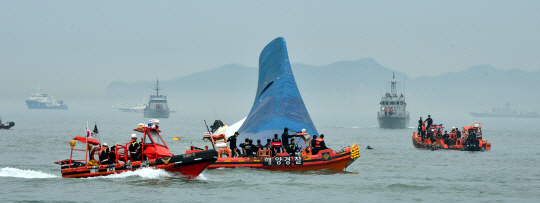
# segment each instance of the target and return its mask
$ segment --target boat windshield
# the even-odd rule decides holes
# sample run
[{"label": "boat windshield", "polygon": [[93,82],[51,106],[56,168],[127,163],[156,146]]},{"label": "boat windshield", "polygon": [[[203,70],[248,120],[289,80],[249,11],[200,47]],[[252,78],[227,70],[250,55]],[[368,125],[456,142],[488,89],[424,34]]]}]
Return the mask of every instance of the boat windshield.
[{"label": "boat windshield", "polygon": [[[163,141],[158,133],[154,130],[149,130],[148,133],[148,135],[150,135],[155,144],[160,144],[158,145],[166,146],[166,145]],[[146,141],[145,142],[146,144]]]}]

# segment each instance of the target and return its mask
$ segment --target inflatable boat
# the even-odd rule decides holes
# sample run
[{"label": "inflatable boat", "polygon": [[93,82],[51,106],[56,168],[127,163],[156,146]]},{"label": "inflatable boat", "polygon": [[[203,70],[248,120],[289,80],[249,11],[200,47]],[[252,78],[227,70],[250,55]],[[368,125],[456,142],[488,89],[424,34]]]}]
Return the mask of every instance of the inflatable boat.
[{"label": "inflatable boat", "polygon": [[[491,149],[491,144],[487,140],[482,137],[482,123],[476,123],[471,126],[463,127],[462,134],[454,132],[449,133],[449,137],[446,139],[442,136],[441,131],[442,133],[444,128],[441,123],[441,125],[433,125],[426,131],[420,132],[420,136],[417,131],[413,133],[412,138],[413,145],[415,148],[433,150],[449,150],[472,151],[485,151]],[[421,134],[425,134],[423,137]]]},{"label": "inflatable boat", "polygon": [[[136,160],[140,158],[131,157],[131,153],[129,153],[128,148],[131,143],[124,145],[115,145],[115,161],[111,164],[101,164],[99,158],[95,158],[95,155],[101,155],[101,144],[97,140],[86,137],[76,137],[70,141],[71,149],[71,153],[70,158],[62,161],[54,162],[61,165],[62,178],[82,178],[87,177],[102,176],[129,171],[133,171],[142,168],[149,167],[175,173],[190,179],[197,177],[209,164],[214,163],[217,159],[217,151],[213,150],[203,150],[181,155],[175,155],[171,154],[168,147],[159,134],[158,123],[154,122],[147,127],[140,126],[134,130],[143,134],[143,138],[141,142],[141,161]],[[76,160],[74,157],[74,152],[85,152],[85,158]],[[82,143],[82,149],[75,148],[77,142]]]},{"label": "inflatable boat", "polygon": [[[274,153],[273,148],[280,148],[280,151],[287,151],[280,143],[273,143],[271,148],[263,148],[257,152],[253,157],[234,157],[233,158],[224,134],[210,136],[206,134],[203,139],[210,141],[214,149],[218,150],[218,158],[216,162],[209,165],[208,169],[245,167],[252,168],[256,168],[269,170],[292,171],[320,170],[325,169],[337,171],[341,171],[354,162],[360,155],[360,150],[357,144],[334,151],[331,149],[323,149],[314,154],[310,136],[306,133],[297,133],[296,136],[305,142],[300,146],[301,151],[294,153]],[[192,150],[188,150],[187,153],[203,151],[192,146]]]}]

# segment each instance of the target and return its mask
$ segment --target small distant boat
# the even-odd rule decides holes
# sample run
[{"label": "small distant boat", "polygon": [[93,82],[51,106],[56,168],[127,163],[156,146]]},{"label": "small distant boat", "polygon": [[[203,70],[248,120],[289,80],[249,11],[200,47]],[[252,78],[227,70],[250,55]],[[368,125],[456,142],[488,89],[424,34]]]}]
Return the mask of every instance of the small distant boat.
[{"label": "small distant boat", "polygon": [[68,106],[62,102],[64,101],[62,100],[55,100],[54,97],[46,94],[42,94],[40,91],[41,89],[39,85],[35,92],[31,94],[31,96],[27,98],[26,102],[29,109],[56,109],[67,110]]},{"label": "small distant boat", "polygon": [[519,112],[519,114],[516,110],[510,109],[510,103],[506,103],[505,107],[503,108],[494,108],[493,107],[492,112],[480,112],[474,113],[476,112],[470,112],[471,115],[475,117],[497,117],[516,118],[540,118],[540,114],[539,114],[535,112]]},{"label": "small distant boat", "polygon": [[0,117],[0,129],[6,129],[6,130],[11,128],[11,127],[15,126],[15,123],[12,121],[8,121],[8,122],[4,124],[3,125],[2,120]]},{"label": "small distant boat", "polygon": [[136,107],[130,108],[118,108],[121,112],[125,112],[138,113],[143,113],[145,108],[147,107],[147,104],[144,102],[145,98],[143,98]]}]

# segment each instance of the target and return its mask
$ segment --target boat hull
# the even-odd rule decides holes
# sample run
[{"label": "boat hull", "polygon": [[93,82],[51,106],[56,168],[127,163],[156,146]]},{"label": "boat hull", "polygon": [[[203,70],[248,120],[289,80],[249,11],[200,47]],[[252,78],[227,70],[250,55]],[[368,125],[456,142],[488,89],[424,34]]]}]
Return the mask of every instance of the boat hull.
[{"label": "boat hull", "polygon": [[26,100],[26,102],[29,110],[30,109],[54,109],[67,110],[68,108],[68,106],[64,104],[59,105],[57,106],[53,106],[49,104],[51,103],[45,103],[32,100]]},{"label": "boat hull", "polygon": [[278,153],[275,157],[231,158],[219,158],[216,162],[209,165],[207,169],[228,168],[235,168],[240,167],[255,168],[276,171],[297,171],[320,170],[324,169],[338,171],[342,171],[356,160],[360,155],[360,151],[357,145],[354,145],[338,151],[332,151],[331,149],[321,150],[318,154],[304,157],[302,156],[281,156]]},{"label": "boat hull", "polygon": [[380,128],[398,129],[403,128],[407,128],[409,124],[410,120],[410,118],[408,117],[393,117],[387,116],[389,117],[378,117],[379,127]]},{"label": "boat hull", "polygon": [[145,109],[144,112],[144,117],[147,118],[169,118],[170,112],[169,110],[164,110],[158,109],[160,110],[154,109]]},{"label": "boat hull", "polygon": [[69,168],[66,164],[62,165],[62,178],[80,178],[102,176],[129,171],[134,171],[138,169],[148,167],[158,169],[163,169],[166,171],[176,173],[188,178],[192,179],[196,177],[210,164],[217,160],[217,152],[214,150],[207,150],[198,152],[156,159],[144,161],[139,161],[106,165],[73,167]]},{"label": "boat hull", "polygon": [[412,140],[413,144],[414,147],[419,149],[436,150],[448,150],[469,151],[483,151],[490,150],[491,148],[491,143],[482,143],[480,147],[474,147],[472,146],[468,147],[463,144],[463,139],[460,143],[462,144],[456,144],[458,142],[451,142],[454,143],[454,144],[448,145],[444,143],[444,139],[440,138],[436,138],[434,143],[430,141],[432,140],[428,139],[424,139],[422,142],[422,138],[418,136],[418,132],[414,132],[412,136]]}]

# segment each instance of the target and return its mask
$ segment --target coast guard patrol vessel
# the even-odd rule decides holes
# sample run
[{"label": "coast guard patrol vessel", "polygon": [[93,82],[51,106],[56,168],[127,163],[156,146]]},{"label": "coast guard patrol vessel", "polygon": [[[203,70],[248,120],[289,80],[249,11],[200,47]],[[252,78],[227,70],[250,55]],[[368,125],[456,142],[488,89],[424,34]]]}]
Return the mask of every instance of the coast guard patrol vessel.
[{"label": "coast guard patrol vessel", "polygon": [[162,95],[159,95],[159,82],[158,79],[155,87],[156,93],[156,95],[151,95],[148,104],[144,110],[144,117],[147,118],[169,118],[170,113],[170,109],[167,102],[167,97]]},{"label": "coast guard patrol vessel", "polygon": [[393,128],[391,129],[400,128],[407,128],[409,124],[410,120],[409,113],[406,109],[406,104],[404,95],[402,93],[398,96],[396,86],[395,73],[391,82],[391,92],[386,92],[380,103],[381,107],[377,114],[379,124],[379,128]]}]

